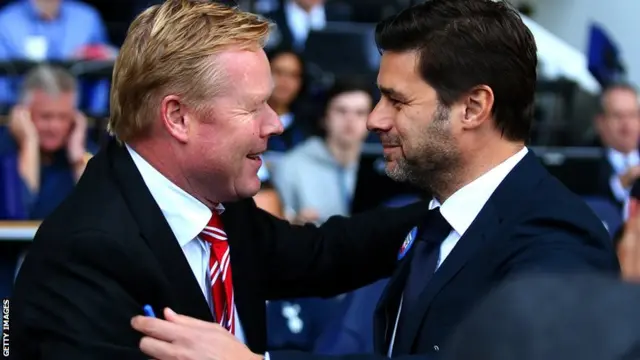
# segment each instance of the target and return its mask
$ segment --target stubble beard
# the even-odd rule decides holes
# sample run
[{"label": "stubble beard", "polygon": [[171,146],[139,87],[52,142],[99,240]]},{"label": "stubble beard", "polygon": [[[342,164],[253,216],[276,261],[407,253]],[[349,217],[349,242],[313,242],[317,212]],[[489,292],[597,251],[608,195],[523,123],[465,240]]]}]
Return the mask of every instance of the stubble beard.
[{"label": "stubble beard", "polygon": [[396,164],[392,167],[385,167],[385,172],[393,181],[406,182],[421,189],[438,198],[448,193],[447,189],[455,186],[455,175],[460,166],[460,156],[449,128],[449,119],[450,111],[446,106],[438,105],[433,116],[433,120],[428,126],[420,137],[411,148],[406,148],[405,157],[394,159]]}]

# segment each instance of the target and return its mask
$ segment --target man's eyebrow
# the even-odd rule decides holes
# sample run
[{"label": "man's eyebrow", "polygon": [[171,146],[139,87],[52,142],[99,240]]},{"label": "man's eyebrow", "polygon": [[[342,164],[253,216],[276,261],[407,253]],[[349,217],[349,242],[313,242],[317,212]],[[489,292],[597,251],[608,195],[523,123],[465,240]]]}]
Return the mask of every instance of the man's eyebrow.
[{"label": "man's eyebrow", "polygon": [[387,97],[393,98],[394,99],[398,101],[406,101],[407,97],[403,94],[395,89],[382,86],[379,85],[378,87],[381,93]]}]

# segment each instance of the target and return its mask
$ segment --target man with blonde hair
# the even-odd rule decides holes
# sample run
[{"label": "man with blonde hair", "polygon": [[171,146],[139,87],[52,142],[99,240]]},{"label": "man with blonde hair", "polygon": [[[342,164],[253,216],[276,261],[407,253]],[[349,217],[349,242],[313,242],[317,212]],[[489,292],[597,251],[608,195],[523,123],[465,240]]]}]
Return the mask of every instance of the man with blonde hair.
[{"label": "man with blonde hair", "polygon": [[75,191],[40,227],[18,277],[11,306],[11,355],[18,359],[146,359],[138,347],[142,336],[129,324],[135,315],[171,308],[181,313],[208,322],[215,322],[257,355],[266,351],[265,300],[311,296],[334,296],[392,274],[405,234],[427,213],[425,203],[403,209],[381,210],[349,219],[334,217],[321,227],[292,225],[257,208],[251,198],[261,187],[257,174],[268,138],[283,131],[277,115],[267,104],[273,86],[268,61],[262,48],[271,24],[250,13],[209,1],[170,0],[142,12],[132,24],[114,67],[109,129],[116,138],[91,160]]}]

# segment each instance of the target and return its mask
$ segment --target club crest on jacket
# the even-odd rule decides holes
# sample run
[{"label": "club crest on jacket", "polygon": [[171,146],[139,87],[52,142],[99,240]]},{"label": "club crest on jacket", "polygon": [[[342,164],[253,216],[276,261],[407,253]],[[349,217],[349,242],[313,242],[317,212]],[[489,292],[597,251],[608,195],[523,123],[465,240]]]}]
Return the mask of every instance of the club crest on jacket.
[{"label": "club crest on jacket", "polygon": [[398,256],[398,260],[400,260],[407,254],[414,242],[417,235],[418,229],[417,227],[414,227],[407,235],[399,251]]}]

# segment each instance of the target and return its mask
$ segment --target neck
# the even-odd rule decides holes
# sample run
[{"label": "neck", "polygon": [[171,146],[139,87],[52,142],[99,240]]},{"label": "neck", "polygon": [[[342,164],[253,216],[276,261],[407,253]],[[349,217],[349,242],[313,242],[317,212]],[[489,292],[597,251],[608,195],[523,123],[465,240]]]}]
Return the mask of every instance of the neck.
[{"label": "neck", "polygon": [[442,184],[442,189],[432,189],[435,197],[440,203],[444,203],[447,199],[460,189],[472,182],[499,165],[518,152],[524,147],[524,143],[520,142],[512,142],[501,139],[497,141],[494,140],[481,143],[477,146],[466,149],[461,157],[458,166],[445,176],[447,178],[433,183]]},{"label": "neck", "polygon": [[53,163],[54,153],[50,152],[46,152],[41,150],[40,153],[40,162],[45,165],[49,165],[49,164]]},{"label": "neck", "polygon": [[58,4],[52,3],[48,3],[36,2],[36,7],[41,17],[46,20],[52,20],[56,18],[58,16],[59,12],[59,8]]},{"label": "neck", "polygon": [[269,102],[269,106],[275,111],[278,116],[280,116],[282,115],[290,112],[289,106],[282,104],[275,103],[273,102]]},{"label": "neck", "polygon": [[161,145],[158,141],[141,139],[130,142],[127,144],[146,161],[160,173],[170,181],[208,207],[213,211],[217,203],[209,200],[199,192],[190,180],[181,169],[181,163],[175,154],[174,150],[171,146],[167,147],[166,142]]},{"label": "neck", "polygon": [[345,145],[329,139],[327,139],[326,142],[329,151],[335,159],[341,166],[345,167],[350,166],[357,162],[359,158],[361,150],[362,145],[360,144]]},{"label": "neck", "polygon": [[304,10],[304,11],[308,13],[311,12],[311,11],[313,7],[311,6],[307,6],[298,2],[294,1],[297,5],[299,7]]}]

